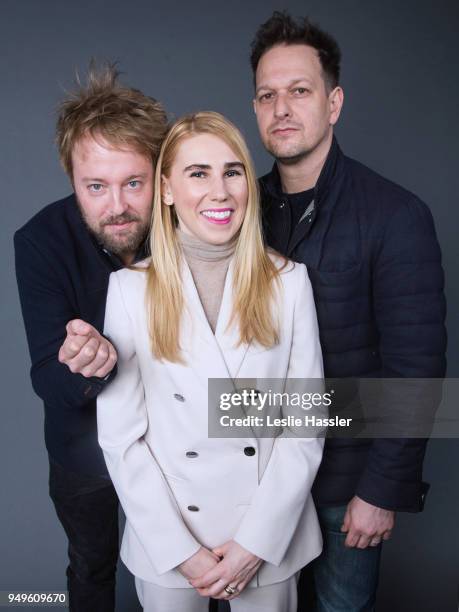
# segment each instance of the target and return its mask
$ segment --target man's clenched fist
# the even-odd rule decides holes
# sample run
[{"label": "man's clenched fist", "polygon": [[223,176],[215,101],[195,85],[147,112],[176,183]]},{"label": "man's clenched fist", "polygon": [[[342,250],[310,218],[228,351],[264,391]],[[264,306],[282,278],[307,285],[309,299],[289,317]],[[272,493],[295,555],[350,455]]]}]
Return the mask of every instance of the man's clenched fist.
[{"label": "man's clenched fist", "polygon": [[117,354],[112,344],[105,338],[91,325],[79,319],[69,321],[66,326],[67,336],[59,351],[58,359],[61,363],[66,364],[73,373],[79,373],[88,378],[93,376],[97,377],[104,378],[109,374],[115,365],[117,360]]}]

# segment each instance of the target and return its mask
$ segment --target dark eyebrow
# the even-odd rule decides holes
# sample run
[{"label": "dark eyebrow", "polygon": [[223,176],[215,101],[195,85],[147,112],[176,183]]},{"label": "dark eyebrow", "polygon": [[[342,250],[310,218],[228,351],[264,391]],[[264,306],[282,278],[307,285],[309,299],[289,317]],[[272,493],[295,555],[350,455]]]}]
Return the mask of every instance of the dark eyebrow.
[{"label": "dark eyebrow", "polygon": [[183,172],[186,172],[193,169],[206,170],[212,169],[210,168],[212,167],[208,164],[191,164],[185,168]]},{"label": "dark eyebrow", "polygon": [[273,89],[267,85],[261,85],[257,87],[255,93],[257,94],[262,90],[269,90]]},{"label": "dark eyebrow", "polygon": [[[311,80],[307,77],[300,77],[302,78],[295,79],[289,82],[289,83],[286,88],[290,88],[295,85],[302,82],[306,82],[307,84],[312,85]],[[265,90],[270,91],[274,88],[267,86],[269,85],[260,85],[256,90],[256,95],[258,95],[260,91]]]},{"label": "dark eyebrow", "polygon": [[229,162],[225,163],[225,168],[233,168],[238,167],[244,169],[245,169],[244,164],[241,162],[238,161],[234,162]]},{"label": "dark eyebrow", "polygon": [[[213,167],[209,164],[193,164],[186,167],[183,172],[185,172],[189,171],[193,169],[202,170],[209,170]],[[242,167],[240,168],[244,169],[244,165],[243,163],[238,161],[233,161],[235,162],[226,162],[224,165],[225,169],[237,167]]]},{"label": "dark eyebrow", "polygon": [[309,85],[310,87],[312,84],[312,83],[310,79],[306,77],[302,77],[294,80],[289,84],[289,87],[291,87],[302,82],[303,82]]}]

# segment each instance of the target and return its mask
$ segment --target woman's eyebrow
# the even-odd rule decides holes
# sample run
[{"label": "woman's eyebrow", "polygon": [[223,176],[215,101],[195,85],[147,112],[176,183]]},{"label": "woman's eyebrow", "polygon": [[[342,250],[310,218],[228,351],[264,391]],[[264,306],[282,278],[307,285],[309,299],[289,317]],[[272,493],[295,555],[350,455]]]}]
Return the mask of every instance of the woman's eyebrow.
[{"label": "woman's eyebrow", "polygon": [[195,163],[186,167],[183,171],[184,172],[188,171],[192,169],[196,169],[205,170],[211,169],[211,165],[207,164],[201,164]]},{"label": "woman's eyebrow", "polygon": [[239,167],[243,169],[244,169],[244,165],[242,162],[238,161],[233,161],[235,162],[226,162],[225,164],[225,168],[230,168]]},{"label": "woman's eyebrow", "polygon": [[[209,164],[198,163],[194,163],[184,168],[183,172],[186,172],[192,170],[192,169],[207,170],[211,169],[213,167]],[[244,168],[244,164],[242,162],[238,161],[235,161],[231,162],[225,162],[224,167],[226,168],[224,169],[237,167]]]}]

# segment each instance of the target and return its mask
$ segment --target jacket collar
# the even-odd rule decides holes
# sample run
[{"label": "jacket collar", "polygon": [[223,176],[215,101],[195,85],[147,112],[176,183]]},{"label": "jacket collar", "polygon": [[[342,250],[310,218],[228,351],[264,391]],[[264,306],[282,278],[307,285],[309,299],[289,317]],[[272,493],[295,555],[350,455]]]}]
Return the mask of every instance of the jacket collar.
[{"label": "jacket collar", "polygon": [[[183,320],[183,331],[181,335],[182,350],[186,356],[187,352],[194,357],[190,363],[193,368],[201,371],[201,377],[204,372],[206,379],[210,377],[219,378],[237,378],[249,346],[239,343],[239,328],[237,324],[228,325],[231,319],[233,304],[233,287],[234,259],[230,262],[225,282],[215,333],[213,333],[206,316],[189,267],[184,257],[182,263],[182,275],[185,304],[189,307]],[[205,366],[195,357],[202,352],[195,350],[195,342],[204,342],[207,346],[207,352],[211,348],[214,353],[213,359],[207,361]],[[201,353],[206,355],[206,350]]]},{"label": "jacket collar", "polygon": [[[329,152],[316,184],[314,194],[314,199],[316,206],[322,198],[326,195],[344,160],[344,156],[338,144],[336,137],[333,137]],[[261,178],[260,181],[264,190],[271,196],[277,199],[281,198],[283,194],[281,181],[277,163],[276,161],[273,165],[271,172]]]}]

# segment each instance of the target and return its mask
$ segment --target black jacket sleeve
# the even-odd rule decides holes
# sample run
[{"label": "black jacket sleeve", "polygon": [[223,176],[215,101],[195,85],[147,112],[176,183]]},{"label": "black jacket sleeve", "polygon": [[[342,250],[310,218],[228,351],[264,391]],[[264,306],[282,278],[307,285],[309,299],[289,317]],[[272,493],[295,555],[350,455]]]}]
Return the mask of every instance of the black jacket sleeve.
[{"label": "black jacket sleeve", "polygon": [[[423,203],[413,197],[410,201],[405,202],[389,220],[379,250],[374,260],[373,291],[374,312],[378,330],[383,378],[443,378],[446,368],[445,354],[446,346],[444,280],[440,252],[430,211]],[[368,461],[359,483],[356,494],[367,502],[386,509],[415,512],[422,510],[425,494],[429,486],[422,482],[422,467],[427,440],[416,438],[374,439],[368,457]],[[392,409],[399,398],[381,397],[382,402],[389,402]],[[431,405],[432,415],[438,406]]]},{"label": "black jacket sleeve", "polygon": [[58,407],[64,405],[71,408],[82,407],[97,396],[115,374],[115,370],[104,380],[97,378],[86,378],[79,374],[72,373],[67,366],[58,362],[58,352],[66,336],[66,323],[75,318],[79,318],[79,314],[67,293],[58,271],[59,261],[53,260],[52,253],[48,253],[43,245],[39,245],[19,231],[14,235],[16,274],[22,311],[32,364],[31,371],[32,384],[35,392],[48,405]]}]

